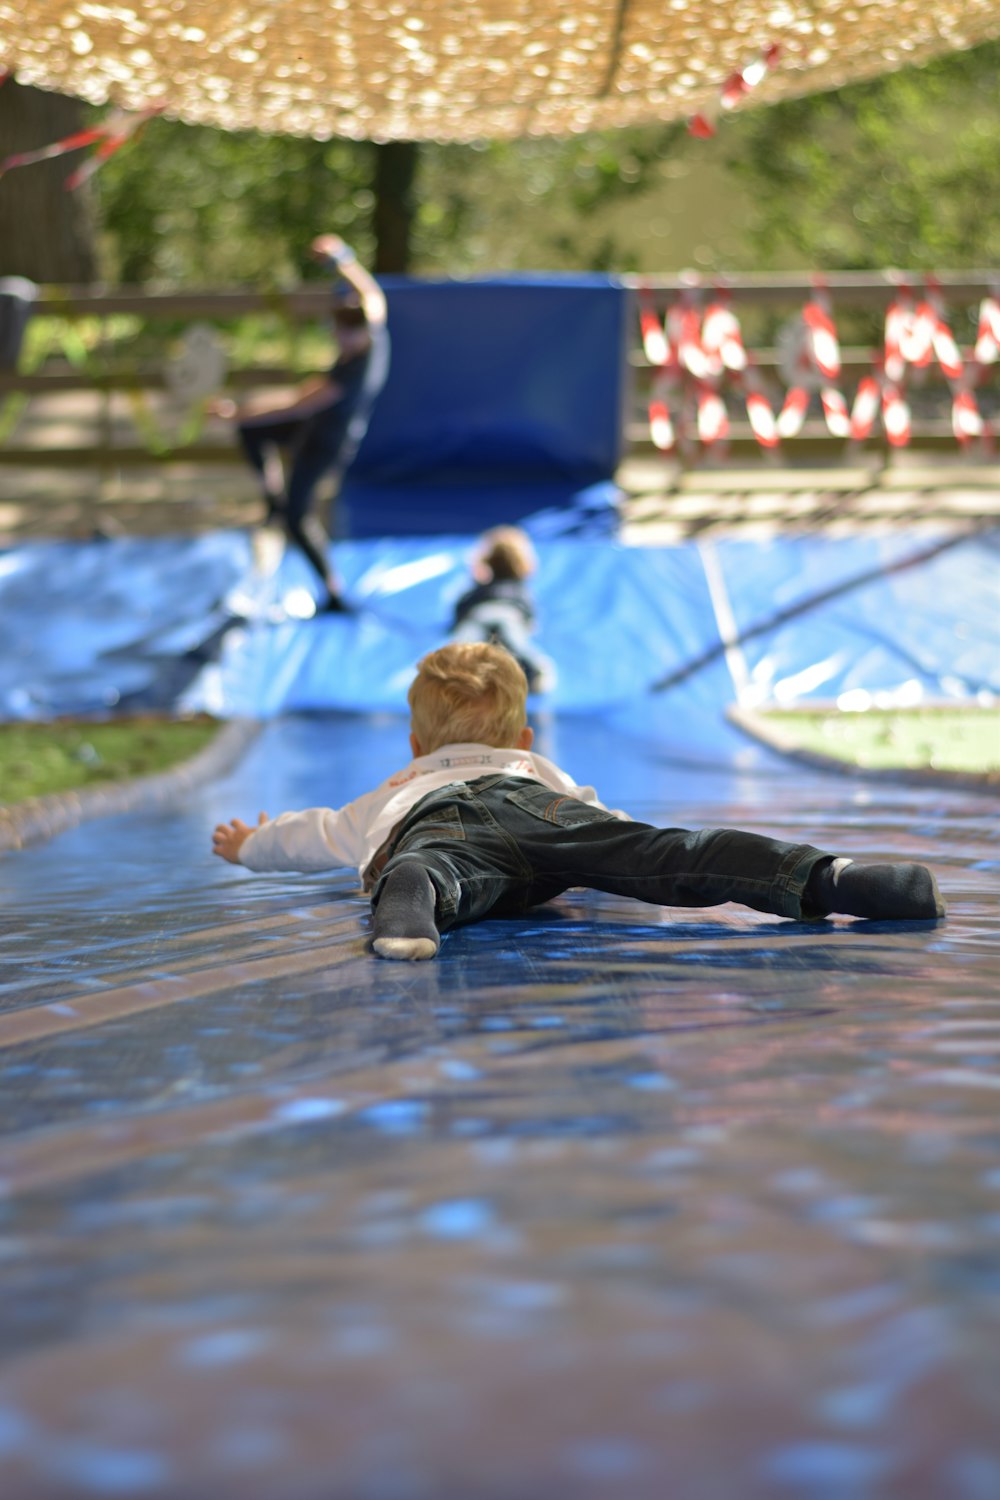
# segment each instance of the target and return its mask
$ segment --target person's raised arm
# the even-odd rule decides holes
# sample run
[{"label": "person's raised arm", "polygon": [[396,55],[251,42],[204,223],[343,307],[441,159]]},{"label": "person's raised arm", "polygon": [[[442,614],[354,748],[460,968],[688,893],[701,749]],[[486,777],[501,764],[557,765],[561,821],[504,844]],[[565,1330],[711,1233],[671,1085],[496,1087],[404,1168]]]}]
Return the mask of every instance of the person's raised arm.
[{"label": "person's raised arm", "polygon": [[359,262],[355,253],[339,235],[325,234],[316,237],[311,246],[312,255],[335,266],[341,277],[345,280],[358,292],[367,322],[371,325],[380,325],[386,323],[387,309],[384,294],[375,279]]}]

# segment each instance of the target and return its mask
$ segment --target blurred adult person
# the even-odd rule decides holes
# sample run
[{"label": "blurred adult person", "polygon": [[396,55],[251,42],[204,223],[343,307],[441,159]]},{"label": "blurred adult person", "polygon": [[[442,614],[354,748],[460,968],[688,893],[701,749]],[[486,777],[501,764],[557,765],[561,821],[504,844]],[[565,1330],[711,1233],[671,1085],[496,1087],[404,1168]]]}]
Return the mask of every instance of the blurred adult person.
[{"label": "blurred adult person", "polygon": [[366,430],[375,401],[386,380],[390,364],[385,294],[341,237],[329,233],[314,239],[310,252],[333,269],[337,278],[333,294],[332,323],[337,345],[336,358],[327,372],[302,383],[289,399],[277,405],[237,404],[226,400],[213,402],[209,409],[236,422],[239,439],[247,459],[260,478],[267,520],[278,520],[314,570],[325,592],[318,602],[318,612],[348,611],[330,555],[330,535],[314,509],[319,482],[331,475],[334,485],[334,501]]}]

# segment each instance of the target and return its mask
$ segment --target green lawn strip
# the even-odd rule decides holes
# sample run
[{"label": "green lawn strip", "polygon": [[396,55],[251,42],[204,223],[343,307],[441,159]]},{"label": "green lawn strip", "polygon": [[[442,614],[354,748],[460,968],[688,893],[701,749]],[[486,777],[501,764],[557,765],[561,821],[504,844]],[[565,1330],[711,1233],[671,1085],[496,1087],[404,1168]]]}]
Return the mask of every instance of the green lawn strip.
[{"label": "green lawn strip", "polygon": [[963,708],[868,709],[861,712],[844,712],[833,709],[760,710],[760,718],[798,749],[824,754],[867,769],[921,769],[983,774],[1000,771],[1000,707],[975,707]]},{"label": "green lawn strip", "polygon": [[206,715],[177,720],[145,717],[95,722],[16,723],[0,725],[0,805],[9,805],[27,799],[152,775],[174,767],[199,753],[216,737],[222,725]]}]

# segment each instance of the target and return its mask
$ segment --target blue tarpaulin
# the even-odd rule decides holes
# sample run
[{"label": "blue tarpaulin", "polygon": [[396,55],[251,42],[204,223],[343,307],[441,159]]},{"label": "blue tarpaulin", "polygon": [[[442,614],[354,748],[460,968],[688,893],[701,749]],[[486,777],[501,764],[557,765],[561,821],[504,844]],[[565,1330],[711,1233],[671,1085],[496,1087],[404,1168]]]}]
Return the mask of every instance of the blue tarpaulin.
[{"label": "blue tarpaulin", "polygon": [[[0,662],[0,715],[11,720],[144,707],[206,709],[224,716],[265,716],[299,709],[402,710],[414,662],[445,639],[455,600],[467,585],[474,536],[369,540],[340,543],[335,556],[357,614],[297,619],[284,606],[312,584],[306,563],[289,550],[275,573],[256,573],[249,538],[240,532],[188,538],[30,544],[0,558],[0,627],[6,647]],[[642,702],[653,688],[721,652],[722,593],[735,623],[747,682],[755,696],[790,702],[860,690],[962,700],[1000,690],[1000,621],[996,536],[969,537],[934,553],[935,537],[923,534],[833,539],[814,537],[648,548],[569,538],[538,542],[539,643],[556,663],[559,682],[545,704],[554,711],[600,713]],[[715,715],[736,694],[730,671],[724,671],[712,704]],[[641,714],[654,712],[656,693]]]},{"label": "blue tarpaulin", "polygon": [[[997,1489],[995,1342],[987,1324],[996,1289],[996,941],[999,885],[995,797],[867,783],[790,766],[725,723],[737,667],[718,650],[721,593],[742,628],[927,546],[928,537],[632,550],[565,540],[541,545],[542,640],[561,672],[557,694],[532,706],[538,746],[613,804],[658,824],[742,826],[864,858],[929,860],[950,906],[945,923],[790,922],[735,907],[673,910],[577,891],[530,913],[449,932],[433,964],[382,964],[368,952],[369,909],[353,871],[254,876],[209,854],[215,822],[354,798],[408,759],[403,694],[414,657],[440,638],[472,538],[345,544],[338,555],[359,615],[301,621],[273,619],[305,568],[290,555],[273,577],[255,576],[247,537],[221,534],[195,540],[28,546],[5,556],[0,584],[3,713],[23,717],[157,700],[272,715],[237,769],[151,810],[92,821],[0,860],[0,1245],[7,1294],[0,1305],[0,1490],[17,1500],[216,1495],[221,1500],[522,1500],[531,1495],[882,1498],[915,1492],[982,1500]],[[748,679],[823,694],[848,683],[889,690],[916,679],[932,695],[997,684],[994,545],[982,538],[847,593],[745,642]],[[225,596],[240,597],[249,623],[237,624]]]}]

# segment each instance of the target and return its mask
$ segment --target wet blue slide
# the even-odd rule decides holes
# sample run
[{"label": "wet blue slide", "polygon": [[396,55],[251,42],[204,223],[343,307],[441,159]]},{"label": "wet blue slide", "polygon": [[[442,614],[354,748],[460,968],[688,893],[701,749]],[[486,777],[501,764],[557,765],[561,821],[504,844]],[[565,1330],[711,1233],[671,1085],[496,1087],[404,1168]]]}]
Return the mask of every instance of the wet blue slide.
[{"label": "wet blue slide", "polygon": [[795,767],[735,731],[724,715],[738,694],[791,700],[863,692],[967,701],[999,692],[995,538],[920,534],[626,550],[605,536],[539,534],[541,642],[560,670],[557,692],[532,706],[540,747],[613,804],[660,823],[745,826],[863,857],[928,860],[950,904],[944,923],[788,922],[729,906],[696,913],[571,892],[524,921],[483,923],[448,935],[434,964],[382,964],[367,953],[368,911],[353,874],[253,876],[210,857],[210,830],[221,818],[350,799],[406,760],[405,688],[415,658],[439,642],[474,539],[469,526],[426,537],[355,537],[337,549],[356,617],[295,620],[286,604],[308,579],[293,556],[262,577],[244,535],[27,547],[0,557],[0,713],[7,719],[177,706],[261,719],[262,729],[237,769],[160,807],[87,822],[0,860],[0,1267],[0,1494],[12,1500],[73,1496],[231,1497],[235,1500],[535,1500],[535,1496],[859,1500],[912,1495],[984,1500],[1000,1492],[996,1270],[1000,1239],[997,1062],[998,799],[987,790],[897,786]]},{"label": "wet blue slide", "polygon": [[[721,716],[735,689],[723,655],[658,693],[646,690],[719,644],[704,560],[696,547],[649,553],[568,541],[542,546],[542,641],[560,666],[559,693],[534,710],[541,748],[635,815],[677,824],[734,823],[868,857],[929,859],[951,906],[944,924],[789,923],[735,908],[674,912],[589,893],[563,897],[525,923],[490,922],[449,935],[435,964],[380,964],[366,952],[367,908],[352,876],[249,876],[208,855],[216,820],[350,798],[405,760],[404,681],[416,654],[434,643],[471,542],[353,544],[341,553],[351,590],[373,607],[355,618],[268,623],[267,609],[206,645],[198,589],[281,594],[281,583],[252,577],[242,536],[121,544],[8,554],[1,597],[8,642],[3,690],[7,716],[160,697],[266,720],[240,767],[167,809],[102,819],[0,860],[3,1332],[0,1374],[0,1488],[5,1495],[485,1496],[682,1493],[776,1495],[990,1494],[1000,1474],[995,1435],[997,1342],[988,1331],[1000,1227],[996,1132],[997,799],[983,794],[879,785],[795,769],[736,733]],[[995,691],[998,655],[989,612],[993,544],[981,538],[843,596],[743,646],[749,680],[771,686],[810,673],[815,693],[922,683],[929,694]],[[928,546],[925,536],[830,548],[822,562],[805,543],[717,547],[731,608],[744,627],[803,597],[807,587]],[[86,631],[63,628],[85,575],[93,608]],[[50,616],[29,610],[45,574]]]}]

